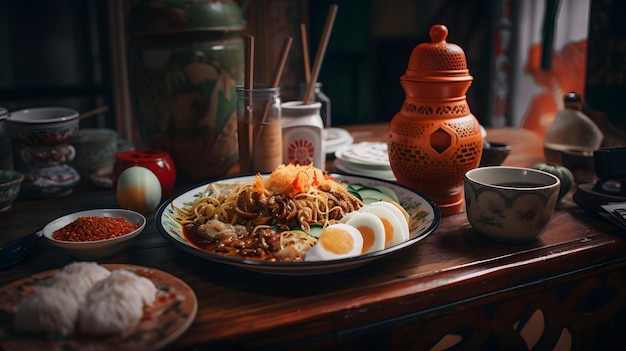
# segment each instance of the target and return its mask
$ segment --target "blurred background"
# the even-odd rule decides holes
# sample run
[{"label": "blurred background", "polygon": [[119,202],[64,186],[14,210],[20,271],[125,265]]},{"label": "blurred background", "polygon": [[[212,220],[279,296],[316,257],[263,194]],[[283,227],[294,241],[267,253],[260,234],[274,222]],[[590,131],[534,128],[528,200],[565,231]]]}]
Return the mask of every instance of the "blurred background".
[{"label": "blurred background", "polygon": [[[413,47],[429,40],[428,31],[433,24],[445,24],[449,31],[448,42],[458,44],[466,53],[469,70],[474,79],[467,96],[472,112],[484,126],[506,126],[535,128],[542,114],[552,114],[562,107],[561,95],[575,89],[584,97],[588,107],[619,128],[625,127],[619,102],[626,96],[626,29],[618,14],[626,13],[625,2],[605,0],[534,0],[526,1],[504,0],[374,0],[362,1],[340,0],[237,0],[246,22],[246,31],[257,37],[258,65],[255,69],[255,80],[267,80],[283,39],[288,35],[294,38],[287,68],[281,82],[283,101],[297,99],[299,82],[305,81],[299,26],[304,22],[309,30],[308,43],[312,63],[330,4],[337,4],[339,9],[318,81],[331,101],[333,125],[387,122],[398,112],[404,99],[404,93],[399,83]],[[108,111],[81,121],[81,127],[109,127],[132,139],[133,120],[132,101],[128,91],[127,60],[129,45],[128,15],[141,0],[30,0],[2,0],[0,4],[0,105],[10,111],[27,107],[58,105],[71,107],[81,112],[108,105]]]}]

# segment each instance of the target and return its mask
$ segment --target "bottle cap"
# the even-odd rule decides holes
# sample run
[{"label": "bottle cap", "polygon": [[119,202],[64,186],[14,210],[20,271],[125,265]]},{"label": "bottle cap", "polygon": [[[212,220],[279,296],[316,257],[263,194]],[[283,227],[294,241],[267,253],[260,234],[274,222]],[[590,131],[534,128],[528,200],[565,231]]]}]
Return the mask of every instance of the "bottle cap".
[{"label": "bottle cap", "polygon": [[568,108],[580,110],[582,109],[582,99],[580,95],[578,93],[574,92],[569,92],[564,95],[563,99],[565,107]]}]

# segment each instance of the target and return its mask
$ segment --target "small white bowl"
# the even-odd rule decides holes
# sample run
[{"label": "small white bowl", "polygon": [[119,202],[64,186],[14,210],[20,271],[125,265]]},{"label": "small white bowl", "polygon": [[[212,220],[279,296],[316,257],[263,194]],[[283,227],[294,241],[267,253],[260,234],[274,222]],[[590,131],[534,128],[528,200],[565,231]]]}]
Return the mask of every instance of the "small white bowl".
[{"label": "small white bowl", "polygon": [[[77,212],[63,216],[47,224],[43,229],[43,235],[50,244],[64,249],[70,254],[76,258],[82,260],[96,260],[114,256],[130,244],[131,240],[140,234],[145,227],[146,219],[142,214],[130,210],[120,209],[96,209]],[[107,217],[122,217],[130,222],[139,225],[138,229],[127,234],[114,238],[94,241],[74,242],[57,240],[53,238],[53,233],[57,230],[69,224],[80,217],[90,217],[88,216]]]},{"label": "small white bowl", "polygon": [[516,167],[493,166],[477,168],[466,172],[464,186],[466,211],[469,222],[479,233],[488,238],[499,242],[510,243],[526,243],[537,239],[544,231],[554,211],[558,198],[560,187],[560,180],[555,176],[549,173],[535,169]]},{"label": "small white bowl", "polygon": [[8,210],[12,205],[14,201],[18,196],[22,182],[25,176],[20,172],[12,170],[0,170],[0,212]]}]

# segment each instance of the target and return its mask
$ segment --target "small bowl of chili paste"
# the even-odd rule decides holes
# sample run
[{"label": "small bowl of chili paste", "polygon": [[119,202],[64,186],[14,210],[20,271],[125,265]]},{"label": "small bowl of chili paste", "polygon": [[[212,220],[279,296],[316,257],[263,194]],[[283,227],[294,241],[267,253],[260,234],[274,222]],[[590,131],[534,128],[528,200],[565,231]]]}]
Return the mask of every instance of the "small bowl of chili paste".
[{"label": "small bowl of chili paste", "polygon": [[96,209],[72,213],[59,218],[47,224],[43,229],[43,234],[49,243],[63,249],[76,258],[82,260],[96,260],[114,256],[124,249],[132,240],[142,232],[145,227],[146,219],[143,215],[134,211],[123,209]]}]

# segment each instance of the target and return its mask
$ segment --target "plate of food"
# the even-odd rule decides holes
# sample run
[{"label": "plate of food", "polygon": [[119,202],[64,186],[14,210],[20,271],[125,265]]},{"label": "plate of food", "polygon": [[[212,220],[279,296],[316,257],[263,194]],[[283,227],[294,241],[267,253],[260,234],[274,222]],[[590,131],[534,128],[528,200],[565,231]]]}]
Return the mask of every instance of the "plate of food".
[{"label": "plate of food", "polygon": [[149,267],[121,264],[101,264],[91,261],[77,261],[55,270],[45,271],[8,284],[0,288],[0,345],[3,350],[113,350],[151,350],[162,349],[177,340],[191,325],[197,313],[198,303],[194,292],[185,282],[165,272]]},{"label": "plate of food", "polygon": [[267,274],[294,275],[310,275],[330,273],[354,268],[412,246],[433,232],[439,226],[440,212],[435,203],[423,195],[400,185],[374,178],[327,173],[313,166],[279,165],[272,173],[231,178],[199,185],[163,203],[156,214],[155,223],[158,230],[168,241],[181,250],[204,259]]}]

